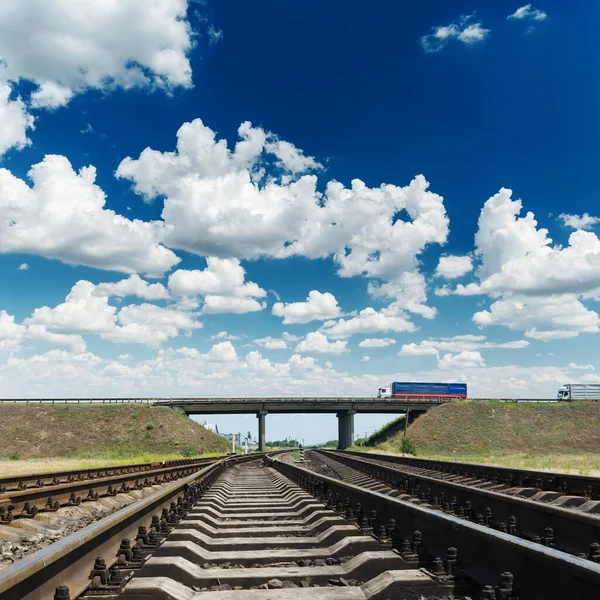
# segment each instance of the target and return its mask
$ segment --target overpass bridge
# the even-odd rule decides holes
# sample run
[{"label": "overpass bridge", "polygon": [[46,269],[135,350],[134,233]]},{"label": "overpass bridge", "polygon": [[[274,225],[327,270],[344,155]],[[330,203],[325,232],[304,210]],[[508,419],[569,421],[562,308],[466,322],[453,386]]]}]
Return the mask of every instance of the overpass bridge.
[{"label": "overpass bridge", "polygon": [[393,398],[353,397],[267,397],[261,398],[243,397],[233,397],[229,398],[174,398],[157,400],[154,404],[179,408],[189,414],[240,414],[255,413],[258,420],[258,434],[259,450],[264,451],[266,440],[266,414],[307,413],[336,413],[338,420],[338,448],[344,449],[352,445],[354,440],[354,414],[359,413],[394,413],[412,411],[423,412],[432,407],[451,401],[451,399],[439,397],[402,399]]},{"label": "overpass bridge", "polygon": [[344,449],[352,445],[354,440],[354,415],[358,413],[396,413],[410,411],[423,412],[434,406],[453,401],[446,397],[377,398],[373,397],[320,397],[176,397],[154,398],[92,398],[0,399],[0,403],[107,403],[128,404],[141,403],[159,406],[177,407],[189,415],[204,414],[256,414],[258,421],[258,434],[259,450],[264,451],[266,447],[266,418],[267,414],[318,413],[335,413],[338,419],[338,448]]}]

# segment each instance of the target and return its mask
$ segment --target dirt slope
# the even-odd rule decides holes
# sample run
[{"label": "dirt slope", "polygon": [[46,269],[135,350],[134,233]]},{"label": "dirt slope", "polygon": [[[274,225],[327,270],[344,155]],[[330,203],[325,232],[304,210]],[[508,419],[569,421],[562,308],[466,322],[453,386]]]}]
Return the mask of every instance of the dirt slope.
[{"label": "dirt slope", "polygon": [[[418,452],[437,454],[529,453],[533,454],[600,453],[600,402],[558,403],[554,404],[483,402],[471,402],[467,401],[448,404],[431,409],[409,426],[407,434],[414,442]],[[390,443],[400,443],[401,432]]]},{"label": "dirt slope", "polygon": [[216,452],[228,452],[229,446],[227,441],[207,430],[175,409],[137,405],[47,405],[1,404],[0,409],[0,438],[2,442],[1,455],[17,454],[22,458],[77,456],[99,455],[104,452],[116,456],[125,456],[143,452],[158,453],[180,453],[185,456]]}]

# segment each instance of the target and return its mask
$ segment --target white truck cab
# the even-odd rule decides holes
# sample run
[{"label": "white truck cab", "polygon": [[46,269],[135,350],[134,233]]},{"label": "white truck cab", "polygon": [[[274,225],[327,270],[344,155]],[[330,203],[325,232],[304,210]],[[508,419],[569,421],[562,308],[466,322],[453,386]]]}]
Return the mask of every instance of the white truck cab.
[{"label": "white truck cab", "polygon": [[380,388],[378,390],[377,397],[380,398],[390,398],[391,396],[391,386]]}]

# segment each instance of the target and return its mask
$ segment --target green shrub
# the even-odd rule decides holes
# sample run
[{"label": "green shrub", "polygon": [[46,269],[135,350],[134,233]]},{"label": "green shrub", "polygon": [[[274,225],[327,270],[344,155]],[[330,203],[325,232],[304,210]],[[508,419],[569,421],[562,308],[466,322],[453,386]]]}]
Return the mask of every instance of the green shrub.
[{"label": "green shrub", "polygon": [[154,429],[155,426],[153,422],[149,420],[146,426],[146,430],[150,431]]},{"label": "green shrub", "polygon": [[184,457],[189,458],[196,456],[197,456],[202,453],[197,450],[199,449],[189,446],[184,446],[179,449],[179,453]]},{"label": "green shrub", "polygon": [[8,460],[13,461],[18,461],[20,458],[20,454],[17,452],[12,453],[8,454]]},{"label": "green shrub", "polygon": [[413,441],[410,437],[402,437],[400,445],[400,452],[413,455],[416,455],[416,447]]}]

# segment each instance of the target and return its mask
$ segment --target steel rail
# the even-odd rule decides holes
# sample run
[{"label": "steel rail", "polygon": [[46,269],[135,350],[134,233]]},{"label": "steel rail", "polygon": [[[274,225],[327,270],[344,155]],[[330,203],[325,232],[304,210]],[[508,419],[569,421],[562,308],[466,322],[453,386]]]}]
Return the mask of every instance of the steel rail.
[{"label": "steel rail", "polygon": [[[145,487],[188,476],[207,464],[207,459],[201,459],[196,462],[178,466],[172,466],[136,472],[120,473],[95,479],[77,480],[61,484],[11,491],[0,495],[0,521],[9,521],[16,517],[34,517],[40,511],[53,511],[64,505],[77,505],[85,501],[93,501],[102,496],[113,496],[120,492],[126,492],[133,488]],[[215,462],[216,459],[208,459],[208,463]]]},{"label": "steel rail", "polygon": [[529,499],[505,494],[410,472],[403,472],[401,466],[385,466],[360,457],[325,451],[317,451],[325,456],[329,456],[383,482],[409,496],[447,513],[460,514],[462,518],[533,541],[537,541],[574,555],[586,557],[596,552],[596,546],[600,541],[600,517],[582,512]]},{"label": "steel rail", "polygon": [[[142,564],[162,541],[177,521],[181,518],[181,513],[173,511],[173,503],[182,501],[181,508],[185,513],[224,469],[232,464],[260,458],[261,454],[249,454],[218,458],[198,471],[167,485],[162,489],[39,551],[29,555],[0,571],[0,600],[53,600],[57,586],[66,586],[72,599],[76,598],[89,588],[94,588],[94,582],[90,574],[98,556],[104,557],[107,576],[113,565],[122,565],[122,542],[126,541],[134,557],[126,560],[123,568],[134,570],[135,551],[140,549]],[[150,545],[138,540],[139,530],[143,525],[150,537]],[[157,533],[157,545],[152,546],[152,535]],[[104,591],[110,595],[110,587]]]},{"label": "steel rail", "polygon": [[514,592],[518,597],[530,600],[569,600],[595,597],[600,587],[600,564],[564,553],[555,549],[538,544],[409,502],[328,477],[282,461],[275,457],[267,457],[267,461],[278,470],[351,520],[358,520],[360,524],[390,538],[402,553],[418,557],[420,563],[428,563],[437,557],[444,557],[457,562],[458,569],[467,577],[482,586],[493,584],[507,571],[514,575]]},{"label": "steel rail", "polygon": [[514,487],[534,487],[540,490],[553,491],[571,495],[577,495],[587,498],[600,500],[600,477],[531,470],[525,469],[464,462],[439,460],[402,456],[395,456],[380,454],[375,455],[367,452],[331,450],[341,455],[351,455],[380,460],[391,463],[432,470],[455,475],[479,479]]},{"label": "steel rail", "polygon": [[0,477],[0,493],[5,493],[9,491],[43,487],[49,485],[56,485],[78,481],[121,474],[141,472],[164,467],[173,467],[212,461],[223,456],[182,459],[158,462],[117,465],[102,467],[57,471]]}]

